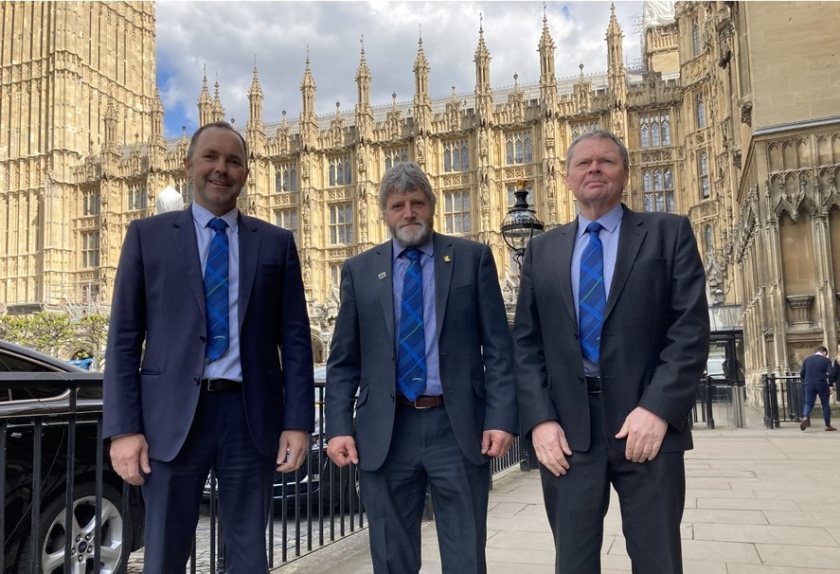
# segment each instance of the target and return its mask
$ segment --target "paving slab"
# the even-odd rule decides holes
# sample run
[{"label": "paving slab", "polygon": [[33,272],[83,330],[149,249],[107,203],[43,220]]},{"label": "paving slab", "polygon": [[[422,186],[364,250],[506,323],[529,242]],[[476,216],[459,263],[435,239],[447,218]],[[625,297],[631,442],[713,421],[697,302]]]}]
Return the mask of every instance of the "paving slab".
[{"label": "paving slab", "polygon": [[[685,574],[840,574],[840,433],[826,433],[815,427],[803,433],[796,424],[789,423],[771,431],[759,426],[743,429],[695,430],[695,449],[686,454],[687,484],[686,509],[681,527]],[[539,472],[514,469],[495,476],[488,513],[487,571],[493,574],[553,574],[554,556],[552,541],[542,501]],[[366,530],[272,571],[283,574],[371,574]],[[632,572],[622,533],[616,494],[612,491],[602,550],[602,574]],[[441,573],[434,522],[427,522],[422,529],[423,574]]]}]

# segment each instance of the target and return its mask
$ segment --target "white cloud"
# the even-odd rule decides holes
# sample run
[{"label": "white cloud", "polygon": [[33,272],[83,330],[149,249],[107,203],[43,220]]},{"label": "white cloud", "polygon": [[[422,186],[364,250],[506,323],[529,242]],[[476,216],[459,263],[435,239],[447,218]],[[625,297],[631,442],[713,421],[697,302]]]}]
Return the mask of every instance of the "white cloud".
[{"label": "white cloud", "polygon": [[[540,2],[389,2],[378,0],[370,2],[156,2],[158,79],[166,115],[167,137],[178,136],[184,124],[189,134],[197,127],[197,103],[205,68],[212,97],[217,77],[226,117],[242,127],[248,121],[248,94],[255,60],[264,95],[263,121],[278,122],[284,109],[290,119],[297,118],[301,107],[300,85],[308,52],[316,87],[317,114],[333,114],[338,100],[343,111],[352,110],[356,103],[355,75],[359,64],[361,36],[372,75],[372,104],[389,104],[395,91],[399,102],[411,101],[415,93],[413,68],[420,31],[430,69],[429,88],[433,98],[448,96],[453,85],[459,94],[473,91],[475,83],[474,57],[481,24],[491,57],[490,81],[494,88],[512,85],[514,72],[521,84],[536,83],[539,78],[538,44],[542,33],[544,4]],[[605,34],[610,15],[610,2],[549,2],[544,5],[550,32],[556,45],[555,60],[557,78],[575,77],[582,61],[586,73],[606,71]],[[625,36],[624,53],[628,64],[640,60],[639,35],[635,22],[642,14],[642,2],[616,2],[616,13]]]}]

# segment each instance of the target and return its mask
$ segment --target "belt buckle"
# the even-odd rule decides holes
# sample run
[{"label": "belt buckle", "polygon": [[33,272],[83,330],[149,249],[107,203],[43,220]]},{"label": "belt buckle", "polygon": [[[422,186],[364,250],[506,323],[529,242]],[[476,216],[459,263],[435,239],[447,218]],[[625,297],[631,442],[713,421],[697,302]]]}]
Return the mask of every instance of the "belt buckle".
[{"label": "belt buckle", "polygon": [[427,410],[433,408],[431,405],[427,406],[422,406],[417,403],[417,399],[413,400],[415,401],[411,401],[411,406],[416,410]]}]

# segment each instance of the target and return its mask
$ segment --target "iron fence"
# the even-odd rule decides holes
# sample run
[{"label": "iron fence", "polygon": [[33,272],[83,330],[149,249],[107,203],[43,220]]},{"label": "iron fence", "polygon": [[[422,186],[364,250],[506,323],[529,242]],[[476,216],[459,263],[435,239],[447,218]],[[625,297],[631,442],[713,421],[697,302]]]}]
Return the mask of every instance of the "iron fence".
[{"label": "iron fence", "polygon": [[746,417],[744,408],[746,396],[745,384],[743,380],[707,376],[699,381],[697,388],[695,401],[691,415],[692,424],[705,423],[708,429],[714,429],[718,426],[741,428],[746,427]]},{"label": "iron fence", "polygon": [[126,563],[130,551],[142,545],[142,503],[138,489],[124,486],[105,461],[101,425],[101,375],[75,372],[0,372],[0,490],[3,500],[0,516],[0,564],[5,572],[101,572]]},{"label": "iron fence", "polygon": [[[141,491],[122,482],[111,468],[102,437],[101,402],[101,373],[0,373],[0,489],[4,500],[0,516],[0,564],[6,572],[82,572],[119,571],[138,572],[143,565],[139,551],[129,558],[129,552],[142,546],[144,514]],[[305,464],[296,472],[275,475],[274,498],[266,533],[272,568],[366,527],[366,516],[360,498],[358,472],[353,465],[340,469],[327,459],[324,437],[324,383],[316,383],[316,428]],[[225,572],[221,522],[217,507],[215,477],[209,476],[205,495],[206,503],[192,549],[189,571],[213,574]],[[518,438],[507,455],[491,462],[494,473],[519,463],[521,456]],[[52,390],[26,400],[12,400],[15,389],[32,389],[34,384]]]},{"label": "iron fence", "polygon": [[802,382],[800,377],[795,375],[786,375],[764,374],[761,379],[764,420],[765,427],[769,429],[779,428],[782,422],[800,422],[803,411],[804,401],[804,391]]}]

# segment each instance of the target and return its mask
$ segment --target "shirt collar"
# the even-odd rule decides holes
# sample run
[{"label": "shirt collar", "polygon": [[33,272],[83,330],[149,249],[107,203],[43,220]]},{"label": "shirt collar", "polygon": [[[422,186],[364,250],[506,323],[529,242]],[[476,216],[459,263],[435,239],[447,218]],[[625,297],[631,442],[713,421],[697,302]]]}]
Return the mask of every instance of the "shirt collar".
[{"label": "shirt collar", "polygon": [[[422,253],[431,257],[434,253],[433,242],[434,233],[432,233],[427,241],[423,244],[417,247]],[[392,237],[393,253],[393,260],[396,260],[406,248],[406,247],[401,244],[396,237]]]},{"label": "shirt collar", "polygon": [[[211,220],[218,217],[205,208],[194,202],[192,204],[192,214],[194,219],[202,229],[206,227]],[[231,231],[236,231],[237,227],[239,212],[237,207],[219,217],[227,223]]]},{"label": "shirt collar", "polygon": [[[608,212],[597,219],[605,230],[612,233],[617,229],[623,217],[623,205],[619,203],[608,211]],[[578,213],[578,219],[577,238],[581,238],[586,231],[587,226],[593,221]]]}]

